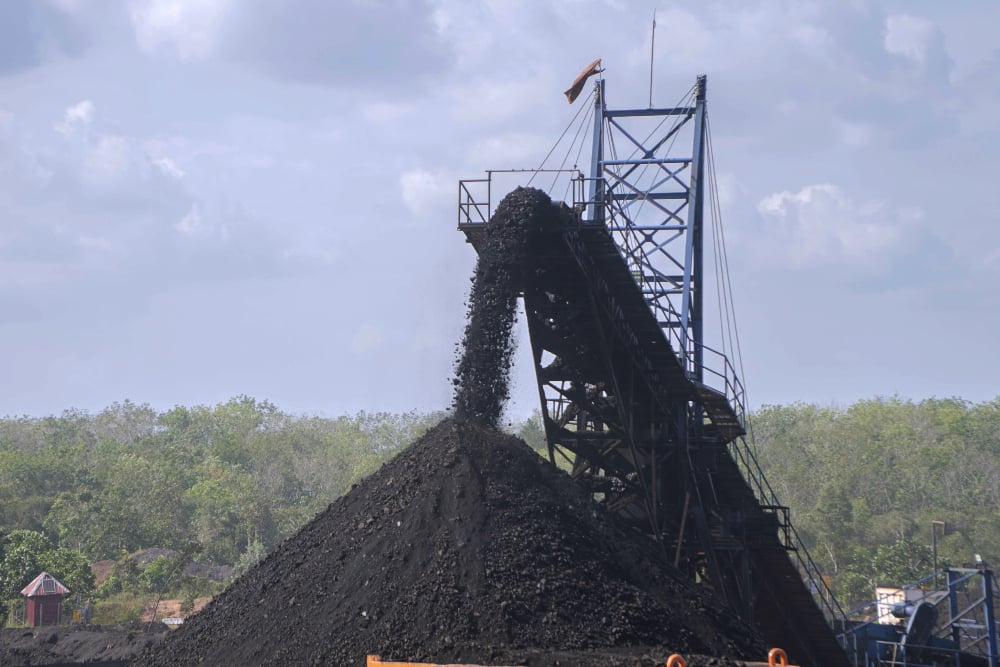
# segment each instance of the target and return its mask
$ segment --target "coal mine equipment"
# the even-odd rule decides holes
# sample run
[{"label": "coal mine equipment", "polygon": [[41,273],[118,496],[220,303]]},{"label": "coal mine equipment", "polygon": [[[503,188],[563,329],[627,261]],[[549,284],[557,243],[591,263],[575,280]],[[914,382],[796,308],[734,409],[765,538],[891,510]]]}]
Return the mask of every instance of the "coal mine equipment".
[{"label": "coal mine equipment", "polygon": [[[660,546],[663,558],[693,580],[709,584],[719,605],[757,627],[770,644],[783,646],[796,663],[826,667],[845,667],[850,663],[842,645],[845,616],[795,532],[787,508],[781,505],[762,474],[747,436],[746,393],[731,354],[739,350],[728,289],[725,248],[720,243],[718,195],[714,192],[705,76],[701,76],[679,105],[661,108],[612,109],[606,105],[605,79],[596,80],[592,94],[591,165],[588,173],[560,168],[554,181],[572,198],[539,215],[536,203],[512,272],[518,274],[550,460],[566,460],[574,477],[603,494],[603,502],[625,522],[650,534]],[[481,257],[495,254],[494,228],[510,206],[529,196],[522,188],[509,193],[492,216],[492,193],[507,172],[490,171],[485,178],[459,183],[459,228]],[[706,344],[706,221],[716,229],[712,251],[723,330],[721,351]]]}]

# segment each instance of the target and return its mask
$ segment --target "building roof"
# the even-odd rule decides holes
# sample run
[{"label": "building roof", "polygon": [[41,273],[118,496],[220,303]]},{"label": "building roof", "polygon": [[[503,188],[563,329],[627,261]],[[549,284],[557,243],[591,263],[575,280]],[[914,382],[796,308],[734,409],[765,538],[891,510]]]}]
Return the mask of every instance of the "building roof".
[{"label": "building roof", "polygon": [[67,588],[51,575],[43,571],[30,583],[21,591],[21,595],[28,597],[34,597],[50,595],[64,595],[70,592]]}]

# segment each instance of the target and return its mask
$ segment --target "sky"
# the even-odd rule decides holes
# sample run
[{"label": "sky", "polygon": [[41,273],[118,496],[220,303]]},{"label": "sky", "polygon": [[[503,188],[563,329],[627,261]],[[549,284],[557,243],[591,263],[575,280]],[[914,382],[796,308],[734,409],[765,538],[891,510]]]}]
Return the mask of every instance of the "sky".
[{"label": "sky", "polygon": [[[748,395],[752,406],[802,401],[835,406],[873,397],[994,399],[999,393],[1000,291],[1000,51],[995,38],[1000,2],[872,1],[326,0],[5,0],[0,3],[0,415],[48,415],[72,408],[94,411],[126,399],[162,410],[249,395],[301,415],[445,409],[475,253],[456,229],[457,181],[491,169],[536,167],[576,111],[560,94],[591,59],[602,57],[610,107],[647,105],[651,19],[656,9],[654,104],[673,104],[701,73],[708,75],[708,107]],[[522,324],[510,415],[528,415],[537,401]]]}]

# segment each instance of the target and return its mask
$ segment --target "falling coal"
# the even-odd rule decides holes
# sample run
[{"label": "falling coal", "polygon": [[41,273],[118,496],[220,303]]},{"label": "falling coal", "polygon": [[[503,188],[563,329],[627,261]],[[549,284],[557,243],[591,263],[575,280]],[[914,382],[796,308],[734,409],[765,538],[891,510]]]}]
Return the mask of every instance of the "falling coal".
[{"label": "falling coal", "polygon": [[454,383],[456,388],[453,403],[455,416],[490,428],[498,425],[505,403],[509,396],[509,380],[514,346],[512,331],[516,315],[517,298],[522,289],[527,267],[527,253],[533,239],[540,230],[554,223],[560,211],[543,191],[530,188],[518,188],[504,198],[483,231],[481,242],[476,244],[479,255],[467,304],[467,321],[455,368]]}]

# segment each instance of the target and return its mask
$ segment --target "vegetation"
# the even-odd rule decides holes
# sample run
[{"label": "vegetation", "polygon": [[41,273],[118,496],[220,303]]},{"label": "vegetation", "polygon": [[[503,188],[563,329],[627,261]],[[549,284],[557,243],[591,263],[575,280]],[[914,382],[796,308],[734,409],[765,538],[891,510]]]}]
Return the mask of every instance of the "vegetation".
[{"label": "vegetation", "polygon": [[[231,564],[242,572],[351,486],[440,419],[441,415],[366,413],[332,419],[284,414],[271,403],[241,396],[214,407],[177,407],[160,414],[147,405],[117,403],[95,415],[70,409],[59,416],[0,419],[0,619],[6,605],[40,570],[47,570],[83,599],[116,600],[117,607],[135,610],[131,594],[155,598],[162,585],[182,597],[215,593],[211,583],[181,576],[165,581],[171,562],[138,564],[128,556],[151,546],[184,554],[192,543],[199,545],[198,561],[208,564]],[[112,576],[97,589],[88,563],[115,560]]]},{"label": "vegetation", "polygon": [[[401,448],[418,437],[443,415],[364,413],[332,419],[284,414],[270,403],[241,396],[216,406],[178,407],[161,413],[125,400],[94,415],[70,410],[59,416],[0,418],[0,605],[17,597],[17,592],[43,568],[84,598],[98,600],[94,618],[132,617],[160,594],[186,599],[216,592],[221,585],[183,575],[177,559],[192,559],[206,565],[232,564],[236,575],[246,571],[277,544]],[[759,461],[781,500],[791,507],[794,524],[846,602],[870,598],[875,583],[899,584],[931,572],[932,521],[945,523],[936,527],[939,563],[961,565],[978,553],[988,561],[1000,561],[1000,399],[976,405],[957,399],[914,402],[879,398],[840,408],[800,404],[765,407],[752,416]],[[538,449],[545,441],[537,414],[512,429]],[[89,563],[113,560],[110,577],[97,588]],[[151,547],[177,552],[140,565],[131,555]]]},{"label": "vegetation", "polygon": [[815,558],[834,579],[836,594],[848,603],[871,599],[875,584],[901,585],[933,571],[932,545],[936,537],[939,566],[970,564],[977,552],[988,562],[1000,563],[1000,398],[976,405],[959,399],[935,399],[913,402],[893,398],[861,401],[846,408],[820,407],[813,405],[767,406],[753,416],[752,423],[759,460],[779,498],[792,509],[792,520]]}]

